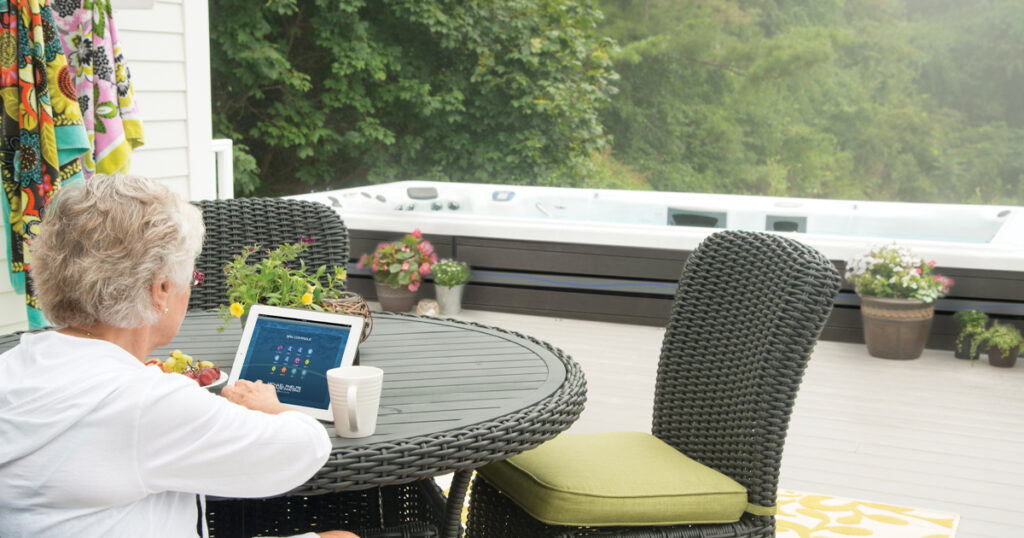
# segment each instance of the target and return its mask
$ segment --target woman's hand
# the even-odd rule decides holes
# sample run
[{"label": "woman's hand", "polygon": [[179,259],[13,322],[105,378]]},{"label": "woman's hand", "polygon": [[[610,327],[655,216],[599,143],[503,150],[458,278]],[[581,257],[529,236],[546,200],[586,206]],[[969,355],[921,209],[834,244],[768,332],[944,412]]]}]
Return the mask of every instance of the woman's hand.
[{"label": "woman's hand", "polygon": [[226,386],[221,390],[221,395],[232,402],[253,410],[260,411],[270,414],[278,414],[289,409],[278,401],[274,386],[260,381],[254,382],[240,379],[233,385]]}]

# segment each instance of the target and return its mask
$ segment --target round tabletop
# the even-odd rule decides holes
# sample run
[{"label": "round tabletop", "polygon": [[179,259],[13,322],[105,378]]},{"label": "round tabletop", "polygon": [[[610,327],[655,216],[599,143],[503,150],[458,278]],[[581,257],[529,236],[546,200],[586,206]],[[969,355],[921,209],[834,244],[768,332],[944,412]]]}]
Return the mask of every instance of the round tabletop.
[{"label": "round tabletop", "polygon": [[[360,364],[381,367],[385,374],[376,434],[356,440],[337,437],[331,424],[325,423],[335,448],[324,468],[306,483],[288,494],[303,495],[405,483],[420,479],[478,467],[534,447],[567,429],[582,413],[586,390],[584,377],[578,364],[557,348],[521,334],[464,322],[374,311],[373,333],[359,348]],[[154,356],[166,356],[175,347],[197,358],[210,361],[229,371],[242,331],[237,322],[219,331],[223,323],[211,312],[189,312],[173,343],[156,351]]]}]

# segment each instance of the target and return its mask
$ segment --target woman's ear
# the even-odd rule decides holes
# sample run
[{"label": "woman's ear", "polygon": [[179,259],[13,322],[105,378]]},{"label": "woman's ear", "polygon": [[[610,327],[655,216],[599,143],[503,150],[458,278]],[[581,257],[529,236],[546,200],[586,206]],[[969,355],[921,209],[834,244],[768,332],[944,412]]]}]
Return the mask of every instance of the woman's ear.
[{"label": "woman's ear", "polygon": [[164,275],[159,275],[153,282],[151,289],[151,296],[154,307],[160,312],[164,312],[169,303],[171,291],[171,282],[168,276]]}]

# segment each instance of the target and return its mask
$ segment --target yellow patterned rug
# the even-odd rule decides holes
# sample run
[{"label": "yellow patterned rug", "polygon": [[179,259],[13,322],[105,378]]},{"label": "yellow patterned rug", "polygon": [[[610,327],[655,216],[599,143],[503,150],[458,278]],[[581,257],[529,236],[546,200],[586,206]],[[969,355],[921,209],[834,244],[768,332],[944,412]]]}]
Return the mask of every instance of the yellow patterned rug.
[{"label": "yellow patterned rug", "polygon": [[959,518],[958,514],[953,514],[831,496],[805,493],[789,490],[779,490],[777,500],[778,508],[776,537],[781,538],[844,538],[861,536],[887,538],[954,538]]},{"label": "yellow patterned rug", "polygon": [[[780,489],[777,496],[778,512],[776,518],[776,538],[838,538],[861,537],[884,538],[954,538],[960,515],[873,502]],[[451,479],[451,474],[435,479],[447,495]],[[465,526],[469,500],[467,495],[462,521]]]}]

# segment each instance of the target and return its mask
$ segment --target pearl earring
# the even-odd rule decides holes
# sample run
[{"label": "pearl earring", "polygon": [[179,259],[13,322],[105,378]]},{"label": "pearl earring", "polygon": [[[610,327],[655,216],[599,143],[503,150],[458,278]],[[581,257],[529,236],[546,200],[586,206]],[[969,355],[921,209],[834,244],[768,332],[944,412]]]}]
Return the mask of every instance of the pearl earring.
[{"label": "pearl earring", "polygon": [[169,307],[165,307],[164,312],[165,315],[169,313]]}]

